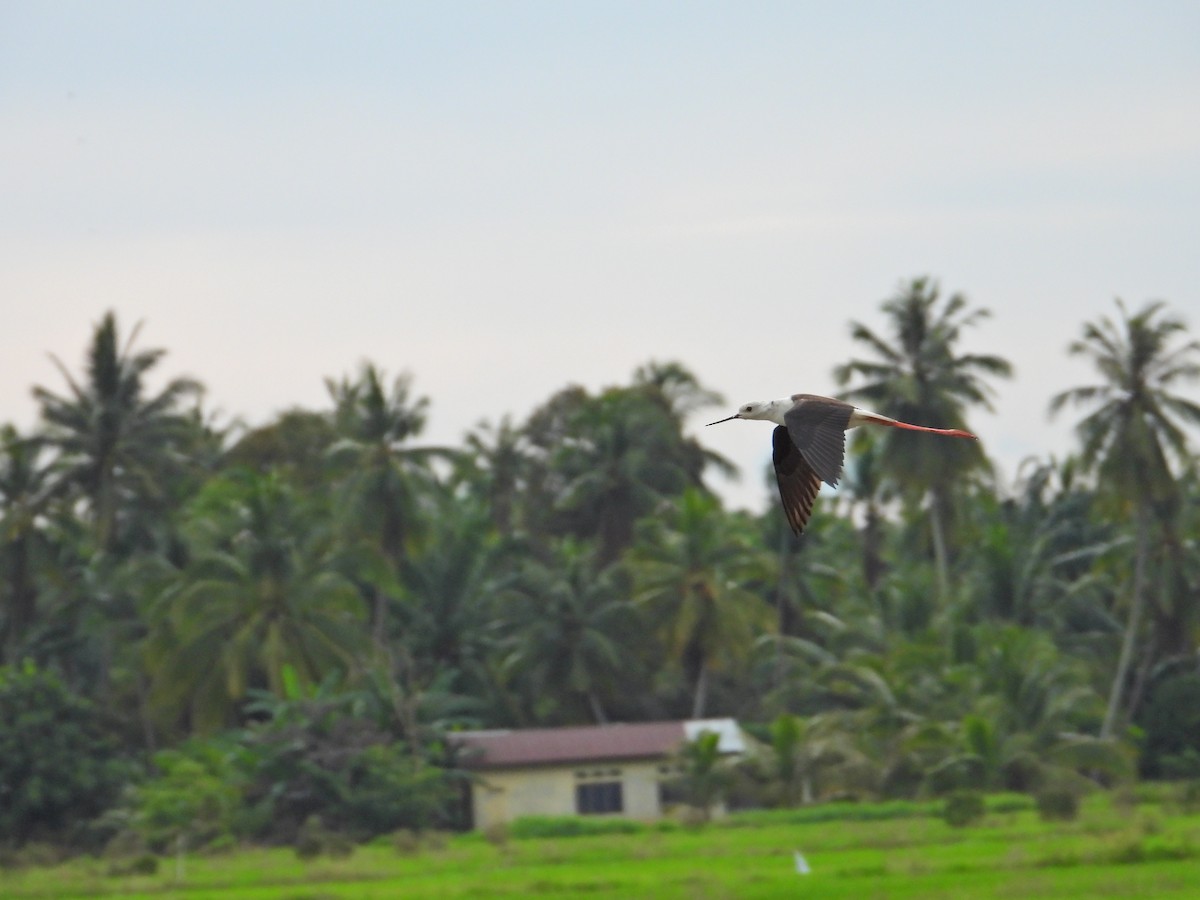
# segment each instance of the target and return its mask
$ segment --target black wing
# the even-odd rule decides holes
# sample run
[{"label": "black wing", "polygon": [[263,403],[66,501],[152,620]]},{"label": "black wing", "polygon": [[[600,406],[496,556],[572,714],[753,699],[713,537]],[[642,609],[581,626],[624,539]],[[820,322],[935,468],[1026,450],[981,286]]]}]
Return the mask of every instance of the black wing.
[{"label": "black wing", "polygon": [[783,508],[790,526],[796,535],[802,534],[809,519],[815,499],[820,489],[821,479],[794,445],[787,428],[778,425],[773,431],[773,461]]},{"label": "black wing", "polygon": [[807,463],[820,479],[836,488],[843,467],[845,455],[845,432],[854,408],[843,401],[812,395],[796,395],[796,405],[783,416],[792,441]]}]

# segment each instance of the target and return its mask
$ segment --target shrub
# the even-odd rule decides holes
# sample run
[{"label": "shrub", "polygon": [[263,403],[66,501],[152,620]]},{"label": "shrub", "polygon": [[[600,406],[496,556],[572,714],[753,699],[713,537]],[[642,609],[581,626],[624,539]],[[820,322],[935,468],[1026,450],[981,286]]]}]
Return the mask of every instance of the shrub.
[{"label": "shrub", "polygon": [[983,796],[977,791],[960,790],[951,793],[946,798],[943,810],[943,817],[948,824],[954,827],[963,827],[974,823],[982,819],[985,813],[985,806]]},{"label": "shrub", "polygon": [[430,850],[436,852],[444,850],[448,844],[449,838],[446,832],[439,830],[431,830],[426,832],[422,836],[422,841],[425,847]]},{"label": "shrub", "polygon": [[324,826],[319,816],[313,815],[308,817],[301,828],[294,844],[294,851],[299,859],[313,859],[323,854],[335,858],[344,858],[352,855],[356,846],[346,835],[328,829]]},{"label": "shrub", "polygon": [[420,852],[421,842],[419,836],[410,829],[399,829],[391,835],[391,844],[399,856],[413,856]]},{"label": "shrub", "polygon": [[1025,794],[1015,793],[1002,793],[985,798],[985,804],[988,812],[997,813],[1021,812],[1034,808],[1035,804],[1032,798]]},{"label": "shrub", "polygon": [[191,741],[178,749],[161,751],[153,757],[158,774],[132,790],[133,824],[151,849],[162,851],[170,847],[181,849],[198,849],[217,839],[228,838],[242,801],[240,775],[231,761],[231,750],[222,741]]},{"label": "shrub", "polygon": [[1035,800],[1040,818],[1044,821],[1071,821],[1077,818],[1080,804],[1078,793],[1070,788],[1059,786],[1050,786],[1039,791],[1035,796]]},{"label": "shrub", "polygon": [[935,804],[904,800],[893,800],[879,803],[861,804],[850,802],[827,802],[816,805],[786,809],[745,811],[732,814],[721,822],[724,827],[755,826],[773,824],[801,824],[834,821],[876,821],[941,815],[941,807]]},{"label": "shrub", "polygon": [[45,842],[29,842],[5,855],[5,866],[13,868],[46,868],[58,865],[67,858],[68,854],[64,849]]},{"label": "shrub", "polygon": [[1193,779],[1186,782],[1179,787],[1176,801],[1181,811],[1187,814],[1193,814],[1200,811],[1200,780]]},{"label": "shrub", "polygon": [[125,877],[133,875],[155,875],[159,868],[159,858],[149,853],[143,853],[129,859],[117,860],[110,863],[106,870],[106,874],[110,877]]},{"label": "shrub", "polygon": [[508,824],[501,822],[490,824],[483,832],[484,838],[491,844],[499,848],[503,848],[507,846],[510,836],[510,830]]},{"label": "shrub", "polygon": [[112,804],[131,771],[105,727],[101,714],[90,701],[71,692],[58,677],[29,663],[21,667],[0,667],[0,783],[4,795],[0,807],[0,843],[8,841],[18,844],[44,834],[59,834],[100,814]]},{"label": "shrub", "polygon": [[1145,735],[1142,759],[1142,774],[1148,777],[1192,777],[1200,775],[1200,674],[1193,671],[1168,677],[1155,684],[1139,718]]},{"label": "shrub", "polygon": [[242,739],[248,782],[245,792],[249,808],[255,809],[258,828],[254,835],[262,840],[294,843],[308,816],[318,815],[329,829],[365,838],[391,833],[400,828],[418,829],[450,821],[459,796],[455,785],[445,771],[414,755],[410,748],[396,741],[380,724],[355,712],[353,693],[328,697],[282,701],[274,698],[261,700],[260,707],[272,717],[248,728]]},{"label": "shrub", "polygon": [[591,818],[580,816],[527,816],[516,819],[511,826],[511,836],[519,839],[532,838],[561,837],[607,834],[626,834],[643,832],[647,826],[634,820],[619,818]]},{"label": "shrub", "polygon": [[146,842],[143,837],[138,831],[131,829],[124,829],[116,832],[105,845],[103,852],[104,857],[111,860],[120,860],[132,858],[147,852]]}]

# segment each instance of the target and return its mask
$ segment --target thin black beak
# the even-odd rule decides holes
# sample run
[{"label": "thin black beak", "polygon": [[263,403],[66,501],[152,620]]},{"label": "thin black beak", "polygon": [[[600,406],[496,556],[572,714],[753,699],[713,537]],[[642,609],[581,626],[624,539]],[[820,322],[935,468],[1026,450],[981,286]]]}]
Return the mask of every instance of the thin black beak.
[{"label": "thin black beak", "polygon": [[731,416],[708,424],[709,426],[726,422],[731,420],[740,418],[740,415],[736,414]]}]

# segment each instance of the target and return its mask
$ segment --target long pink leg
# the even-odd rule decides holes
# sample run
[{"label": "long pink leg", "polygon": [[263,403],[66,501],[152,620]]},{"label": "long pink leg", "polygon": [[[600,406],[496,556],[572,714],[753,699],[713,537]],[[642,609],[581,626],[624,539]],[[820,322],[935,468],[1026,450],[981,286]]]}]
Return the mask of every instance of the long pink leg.
[{"label": "long pink leg", "polygon": [[910,430],[978,440],[978,436],[964,430],[954,429],[944,429],[915,425],[897,420],[875,413],[869,413],[859,410],[857,415],[864,421],[882,425]]},{"label": "long pink leg", "polygon": [[963,430],[955,429],[942,429],[915,425],[895,420],[891,421],[893,422],[885,423],[893,427],[944,435],[979,440],[975,434]]}]

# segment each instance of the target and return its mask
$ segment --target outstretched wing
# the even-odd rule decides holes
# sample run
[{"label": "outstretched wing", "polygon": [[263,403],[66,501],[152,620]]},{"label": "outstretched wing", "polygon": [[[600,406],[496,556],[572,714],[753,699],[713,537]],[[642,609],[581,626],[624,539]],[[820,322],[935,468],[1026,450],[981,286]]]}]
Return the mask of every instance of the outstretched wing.
[{"label": "outstretched wing", "polygon": [[843,401],[815,395],[794,395],[795,406],[783,416],[790,438],[806,462],[822,481],[836,488],[843,467],[845,454],[845,432],[855,407]]},{"label": "outstretched wing", "polygon": [[783,508],[790,526],[797,536],[803,532],[811,513],[814,502],[821,485],[821,479],[794,445],[787,428],[778,425],[773,431],[773,461]]}]

